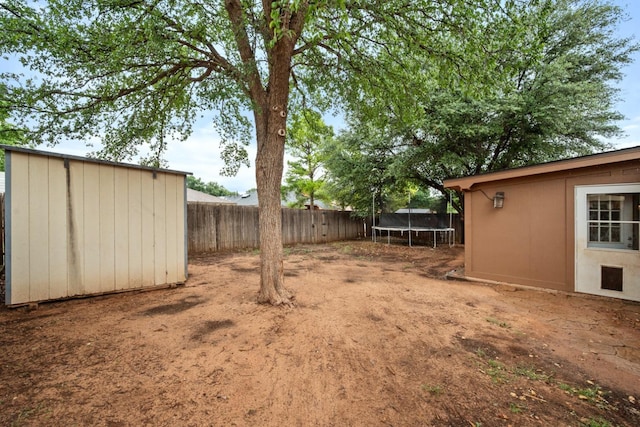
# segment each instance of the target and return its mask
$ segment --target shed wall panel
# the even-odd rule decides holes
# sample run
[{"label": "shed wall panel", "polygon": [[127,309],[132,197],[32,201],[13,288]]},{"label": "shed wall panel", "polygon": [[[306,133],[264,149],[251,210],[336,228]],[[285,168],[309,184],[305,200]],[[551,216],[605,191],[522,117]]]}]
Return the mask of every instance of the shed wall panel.
[{"label": "shed wall panel", "polygon": [[99,239],[100,253],[100,292],[110,292],[115,290],[115,223],[114,219],[115,215],[115,210],[114,203],[115,199],[114,176],[114,167],[107,165],[97,165],[99,170],[100,182],[100,199],[99,222],[100,235]]},{"label": "shed wall panel", "polygon": [[141,186],[141,171],[128,169],[128,233],[128,268],[129,284],[130,288],[139,288],[143,286],[143,268],[142,245],[142,209]]},{"label": "shed wall panel", "polygon": [[84,184],[83,193],[83,204],[82,208],[83,214],[84,238],[84,244],[83,248],[84,256],[84,270],[83,293],[93,294],[101,292],[100,274],[101,270],[100,263],[101,259],[100,246],[100,210],[101,206],[100,199],[100,173],[99,168],[94,165],[85,163],[83,166],[82,176],[78,177]]},{"label": "shed wall panel", "polygon": [[129,181],[128,170],[118,168],[114,170],[114,257],[115,289],[127,289],[130,287],[129,266],[129,239],[131,239],[129,232]]},{"label": "shed wall panel", "polygon": [[142,203],[141,219],[142,229],[142,260],[143,270],[142,275],[144,287],[151,286],[155,283],[155,260],[154,237],[154,232],[155,228],[154,223],[154,181],[152,173],[141,172],[141,193],[140,195]]},{"label": "shed wall panel", "polygon": [[187,278],[187,238],[186,207],[186,191],[185,187],[186,183],[182,177],[178,177],[176,191],[176,238],[177,250],[176,254],[177,268],[177,282],[184,282]]},{"label": "shed wall panel", "polygon": [[29,300],[33,301],[49,299],[49,235],[48,231],[49,223],[49,214],[48,203],[49,199],[48,184],[48,158],[37,156],[29,156],[28,192],[29,198],[29,239],[29,257],[30,267]]},{"label": "shed wall panel", "polygon": [[[546,181],[531,187],[528,193],[528,203],[531,221],[526,229],[529,237],[528,244],[531,248],[531,259],[526,274],[557,288],[565,288],[565,271],[570,265],[565,254],[565,248],[567,244],[564,220],[566,213],[566,207],[564,202],[565,180],[560,179]],[[551,193],[556,203],[547,204],[544,214],[540,214],[540,200],[548,199]]]},{"label": "shed wall panel", "polygon": [[177,224],[177,177],[174,175],[166,175],[165,197],[166,221],[165,231],[166,257],[166,283],[176,283],[178,280],[177,270],[178,272],[177,258],[178,253]]},{"label": "shed wall panel", "polygon": [[154,272],[154,283],[165,283],[166,279],[166,189],[166,176],[163,174],[157,174],[154,183],[154,252],[155,259]]},{"label": "shed wall panel", "polygon": [[86,254],[85,250],[84,211],[84,163],[78,162],[69,162],[66,179],[67,181],[67,231],[68,287],[69,292],[67,296],[85,295],[84,276],[85,278],[85,262]]},{"label": "shed wall panel", "polygon": [[68,224],[67,217],[67,182],[66,175],[67,169],[62,159],[48,158],[49,211],[48,241],[49,283],[49,298],[55,299],[68,296],[68,269],[67,254],[68,256],[67,243]]},{"label": "shed wall panel", "polygon": [[10,281],[8,288],[7,302],[11,304],[30,302],[30,234],[29,219],[30,215],[29,192],[29,155],[22,154],[11,157],[11,175],[10,204],[11,228],[9,232],[12,236],[9,250],[11,267]]}]

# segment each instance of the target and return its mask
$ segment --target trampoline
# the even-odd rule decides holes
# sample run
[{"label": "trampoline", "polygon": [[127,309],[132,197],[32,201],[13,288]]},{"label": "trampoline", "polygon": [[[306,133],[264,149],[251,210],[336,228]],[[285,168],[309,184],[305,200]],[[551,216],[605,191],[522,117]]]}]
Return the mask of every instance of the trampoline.
[{"label": "trampoline", "polygon": [[450,226],[441,226],[438,222],[438,218],[432,215],[404,213],[394,213],[390,214],[381,214],[377,225],[372,225],[373,237],[375,243],[377,232],[379,230],[382,238],[382,232],[387,231],[387,243],[390,244],[391,232],[399,232],[402,237],[406,231],[408,234],[408,240],[409,246],[412,246],[412,233],[415,233],[416,237],[421,233],[428,233],[432,238],[434,248],[437,248],[438,240],[442,243],[448,244],[451,248],[455,243],[455,229]]}]

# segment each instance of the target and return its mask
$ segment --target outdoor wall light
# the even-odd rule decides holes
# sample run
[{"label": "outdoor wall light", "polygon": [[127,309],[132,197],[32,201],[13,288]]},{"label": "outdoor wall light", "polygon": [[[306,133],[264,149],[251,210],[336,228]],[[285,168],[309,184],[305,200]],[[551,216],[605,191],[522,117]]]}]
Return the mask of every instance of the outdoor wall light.
[{"label": "outdoor wall light", "polygon": [[495,196],[493,198],[493,207],[496,208],[503,208],[504,202],[504,192],[496,192]]}]

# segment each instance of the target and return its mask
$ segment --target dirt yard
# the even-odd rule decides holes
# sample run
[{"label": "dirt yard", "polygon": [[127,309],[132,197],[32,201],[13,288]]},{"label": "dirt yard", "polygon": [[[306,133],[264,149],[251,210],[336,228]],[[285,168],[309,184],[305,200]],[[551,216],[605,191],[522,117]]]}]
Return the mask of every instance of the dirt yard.
[{"label": "dirt yard", "polygon": [[440,279],[446,272],[462,266],[462,248],[409,247],[366,242],[345,242],[327,245],[286,248],[286,286],[296,294],[296,308],[278,308],[256,305],[259,260],[257,251],[214,255],[190,260],[190,279],[184,287],[44,304],[35,309],[0,309],[0,425],[14,426],[515,426],[640,426],[640,303]]}]

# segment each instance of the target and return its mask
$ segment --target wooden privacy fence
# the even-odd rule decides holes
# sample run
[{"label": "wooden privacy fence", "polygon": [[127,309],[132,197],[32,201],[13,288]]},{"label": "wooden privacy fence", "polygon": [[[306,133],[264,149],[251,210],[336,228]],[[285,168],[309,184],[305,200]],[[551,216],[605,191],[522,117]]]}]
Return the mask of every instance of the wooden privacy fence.
[{"label": "wooden privacy fence", "polygon": [[[187,206],[188,252],[190,254],[247,248],[259,248],[258,215],[258,208],[253,206],[220,205],[198,202],[189,202]],[[285,244],[304,243],[318,243],[351,239],[365,236],[365,223],[366,225],[366,235],[370,234],[371,218],[366,221],[351,217],[349,212],[333,211],[316,211],[282,208],[283,228],[283,240]],[[4,265],[4,193],[0,193],[0,253],[2,257],[2,268]],[[454,215],[452,225],[456,230],[456,242],[463,241],[463,227],[458,215]],[[444,215],[441,220],[448,221],[448,215]]]},{"label": "wooden privacy fence", "polygon": [[[224,205],[198,202],[189,202],[187,206],[188,253],[193,254],[245,248],[259,248],[258,207],[250,206]],[[282,212],[283,244],[310,243],[318,243],[358,238],[365,235],[365,223],[362,219],[352,218],[350,212],[317,210],[313,211],[307,210],[283,208]]]}]

